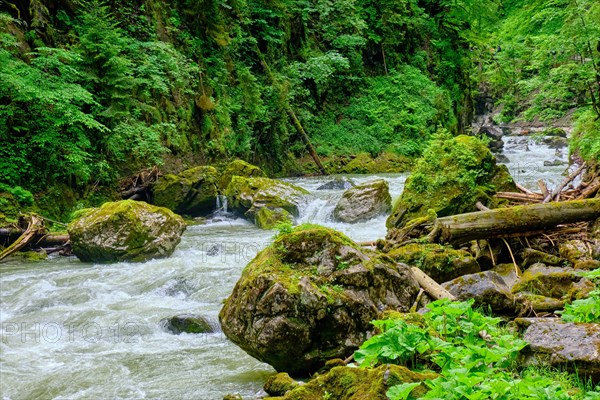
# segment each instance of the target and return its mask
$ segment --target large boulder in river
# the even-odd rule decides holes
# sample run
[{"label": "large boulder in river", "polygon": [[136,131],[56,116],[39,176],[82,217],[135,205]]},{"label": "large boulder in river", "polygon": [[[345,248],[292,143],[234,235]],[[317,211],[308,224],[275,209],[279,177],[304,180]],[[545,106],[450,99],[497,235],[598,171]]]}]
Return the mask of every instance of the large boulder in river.
[{"label": "large boulder in river", "polygon": [[[229,205],[234,211],[244,215],[251,221],[256,222],[257,215],[261,209],[266,208],[276,213],[279,217],[284,216],[286,219],[299,215],[299,208],[302,203],[304,198],[309,192],[304,189],[289,183],[272,179],[259,177],[249,177],[233,176],[227,188],[226,193]],[[262,226],[269,229],[272,226]]]},{"label": "large boulder in river", "polygon": [[345,191],[336,206],[333,212],[334,219],[341,222],[352,223],[368,220],[374,217],[387,213],[391,210],[391,197],[389,191],[389,184],[383,179],[373,180],[351,188]]},{"label": "large boulder in river", "polygon": [[81,216],[70,223],[68,229],[74,253],[81,261],[90,262],[143,261],[154,258],[161,258],[170,256],[179,242],[186,226],[182,218],[167,209],[132,200],[125,200],[116,202],[108,202],[97,208],[88,210]]},{"label": "large boulder in river", "polygon": [[167,174],[160,178],[153,186],[153,203],[158,206],[167,208],[179,214],[183,214],[196,217],[210,214],[215,208],[218,194],[217,179],[218,172],[213,166],[199,166],[184,171],[177,175],[171,174]]},{"label": "large boulder in river", "polygon": [[237,159],[233,161],[226,166],[224,170],[219,179],[219,186],[220,190],[224,192],[231,181],[233,176],[250,177],[266,177],[266,175],[262,169],[245,161]]},{"label": "large boulder in river", "polygon": [[257,255],[244,270],[231,295],[226,301],[219,317],[225,335],[252,356],[271,365],[279,372],[287,372],[293,375],[305,375],[316,371],[332,358],[347,358],[367,338],[372,328],[371,321],[377,318],[380,312],[387,309],[407,312],[415,299],[420,288],[407,265],[394,263],[365,251],[344,235],[328,228],[304,224],[288,234],[281,235],[268,247]]},{"label": "large boulder in river", "polygon": [[491,152],[483,142],[475,137],[462,135],[455,137],[445,135],[433,140],[407,180],[403,193],[396,203],[386,224],[388,228],[401,228],[411,219],[426,216],[431,209],[440,217],[474,211],[477,201],[493,206],[496,200],[491,197],[497,191],[506,191],[517,190],[505,165],[497,165]]}]

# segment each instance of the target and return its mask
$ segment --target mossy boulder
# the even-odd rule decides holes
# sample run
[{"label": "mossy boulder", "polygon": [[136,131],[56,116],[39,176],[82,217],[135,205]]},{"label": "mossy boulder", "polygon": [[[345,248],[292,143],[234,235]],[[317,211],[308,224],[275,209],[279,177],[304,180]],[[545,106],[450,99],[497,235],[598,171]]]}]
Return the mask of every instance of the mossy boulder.
[{"label": "mossy boulder", "polygon": [[331,229],[312,225],[302,225],[288,234],[281,235],[246,266],[230,297],[226,301],[219,315],[221,325],[226,336],[253,357],[270,364],[279,372],[287,372],[293,375],[305,375],[316,372],[331,358],[347,358],[367,338],[372,328],[370,321],[377,318],[379,312],[388,308],[406,312],[415,300],[419,287],[408,266],[368,253],[344,235]]},{"label": "mossy boulder", "polygon": [[475,137],[462,135],[455,137],[443,135],[434,139],[417,163],[405,186],[403,193],[396,203],[386,224],[388,228],[401,227],[410,220],[427,215],[428,210],[432,210],[440,217],[468,212],[476,210],[475,205],[478,200],[488,205],[493,202],[492,195],[499,190],[506,190],[513,182],[505,167],[497,166],[491,152],[483,142]]},{"label": "mossy boulder", "polygon": [[344,166],[342,168],[340,172],[344,173],[353,174],[362,174],[373,173],[376,166],[374,159],[367,153],[359,153],[349,162]]},{"label": "mossy boulder", "polygon": [[304,385],[299,386],[288,392],[282,399],[289,400],[321,400],[327,398],[339,400],[388,400],[386,393],[390,387],[404,383],[424,382],[411,391],[412,398],[420,398],[428,391],[425,381],[435,379],[438,375],[433,372],[414,372],[403,366],[388,364],[372,368],[355,368],[343,366],[335,367],[325,374],[317,376]]},{"label": "mossy boulder", "polygon": [[86,211],[83,215],[71,222],[67,227],[71,240],[74,254],[82,261],[91,262],[142,261],[154,258],[161,258],[170,256],[179,242],[186,225],[182,218],[165,208],[150,205],[146,203],[129,200],[115,202],[107,202],[99,208]]},{"label": "mossy boulder", "polygon": [[[289,220],[288,215],[295,217],[299,215],[299,208],[308,192],[304,189],[286,182],[276,180],[267,178],[255,177],[250,178],[238,176],[233,176],[227,188],[226,193],[228,200],[228,205],[233,211],[243,215],[253,222],[259,221],[271,221],[270,216],[276,215],[281,220]],[[264,225],[270,229],[272,226],[269,222]],[[261,212],[264,207],[271,211],[265,211]]]},{"label": "mossy boulder", "polygon": [[287,211],[283,209],[278,208],[272,209],[268,207],[261,207],[254,215],[255,219],[255,223],[259,228],[268,230],[269,229],[275,229],[279,225],[283,223],[292,223],[294,219],[292,215]]},{"label": "mossy boulder", "polygon": [[345,191],[336,206],[333,212],[334,219],[341,222],[352,223],[368,220],[380,215],[387,213],[391,210],[391,197],[389,191],[389,185],[383,178],[358,185]]},{"label": "mossy boulder", "polygon": [[163,319],[158,323],[162,328],[167,331],[174,334],[189,333],[208,333],[213,332],[213,329],[207,320],[203,317],[199,315],[185,314],[177,315],[173,317]]},{"label": "mossy boulder", "polygon": [[217,184],[218,176],[217,170],[211,166],[199,166],[184,171],[177,175],[173,174],[167,174],[160,178],[154,185],[152,189],[153,193],[153,203],[158,206],[167,208],[176,213],[195,217],[207,215],[214,211],[216,204],[216,200],[219,193]]},{"label": "mossy boulder", "polygon": [[471,254],[464,250],[457,250],[437,244],[424,244],[412,243],[391,250],[387,255],[395,261],[418,267],[438,283],[446,282],[463,275],[480,272],[479,264]]},{"label": "mossy boulder", "polygon": [[529,269],[524,272],[519,281],[512,288],[513,293],[520,293],[536,295],[558,299],[577,299],[585,297],[596,287],[590,280],[584,278],[573,268],[549,267],[543,264],[534,264]]},{"label": "mossy boulder", "polygon": [[283,396],[289,391],[299,386],[299,383],[293,379],[286,373],[282,372],[283,373],[278,373],[269,377],[265,383],[264,388],[265,392],[272,396]]},{"label": "mossy boulder", "polygon": [[267,176],[263,170],[258,167],[247,162],[242,160],[237,159],[230,163],[226,166],[219,179],[219,188],[221,192],[225,192],[233,176],[250,177],[265,177]]},{"label": "mossy boulder", "polygon": [[579,261],[591,259],[591,255],[588,246],[586,242],[582,240],[574,239],[576,240],[569,240],[559,243],[559,254],[568,261],[573,264],[577,263]]}]

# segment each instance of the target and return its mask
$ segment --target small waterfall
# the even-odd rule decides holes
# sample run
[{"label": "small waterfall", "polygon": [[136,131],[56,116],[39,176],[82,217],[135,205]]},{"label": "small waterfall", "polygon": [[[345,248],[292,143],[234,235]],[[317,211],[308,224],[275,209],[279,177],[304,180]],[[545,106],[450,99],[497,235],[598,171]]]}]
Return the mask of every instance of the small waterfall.
[{"label": "small waterfall", "polygon": [[217,195],[216,202],[216,209],[215,214],[218,215],[224,215],[228,213],[228,201],[226,196],[224,195]]}]

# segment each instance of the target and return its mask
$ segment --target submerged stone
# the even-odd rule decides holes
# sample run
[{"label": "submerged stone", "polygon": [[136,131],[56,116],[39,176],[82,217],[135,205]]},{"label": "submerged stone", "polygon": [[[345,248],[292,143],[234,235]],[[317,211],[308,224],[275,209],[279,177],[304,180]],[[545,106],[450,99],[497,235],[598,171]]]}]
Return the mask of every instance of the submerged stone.
[{"label": "submerged stone", "polygon": [[172,317],[163,319],[159,323],[162,328],[169,332],[174,334],[189,333],[209,333],[213,332],[213,329],[207,320],[203,316],[188,314],[183,314]]},{"label": "submerged stone", "polygon": [[372,328],[371,322],[384,309],[408,311],[417,295],[419,287],[407,265],[391,263],[388,259],[368,253],[341,233],[322,227],[310,225],[298,227],[288,234],[280,235],[273,244],[258,254],[244,270],[231,295],[226,301],[219,317],[225,335],[253,357],[270,364],[279,372],[287,372],[293,375],[304,375],[318,371],[328,359],[349,357],[368,336]]},{"label": "submerged stone", "polygon": [[368,220],[380,215],[388,213],[391,209],[391,197],[389,191],[389,185],[383,178],[378,180],[367,182],[349,189],[345,191],[336,206],[333,212],[333,216],[335,220],[348,223],[353,223]]},{"label": "submerged stone", "polygon": [[90,209],[69,224],[68,229],[74,253],[80,260],[88,262],[142,261],[154,258],[161,258],[170,256],[179,242],[186,225],[182,218],[168,209],[130,200],[104,203],[100,208]]},{"label": "submerged stone", "polygon": [[349,189],[356,185],[352,181],[344,177],[339,177],[330,181],[319,186],[316,190],[344,190]]}]

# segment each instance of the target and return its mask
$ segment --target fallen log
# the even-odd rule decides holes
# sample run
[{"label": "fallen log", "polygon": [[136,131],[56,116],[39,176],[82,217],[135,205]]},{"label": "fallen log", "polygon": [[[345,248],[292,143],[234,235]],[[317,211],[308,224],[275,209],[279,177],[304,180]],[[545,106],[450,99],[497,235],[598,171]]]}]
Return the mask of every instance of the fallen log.
[{"label": "fallen log", "polygon": [[472,240],[505,237],[518,233],[544,230],[558,225],[592,220],[600,218],[600,199],[591,199],[526,205],[468,213],[439,218],[434,223],[434,228],[428,236],[428,240],[442,243],[461,244]]}]

